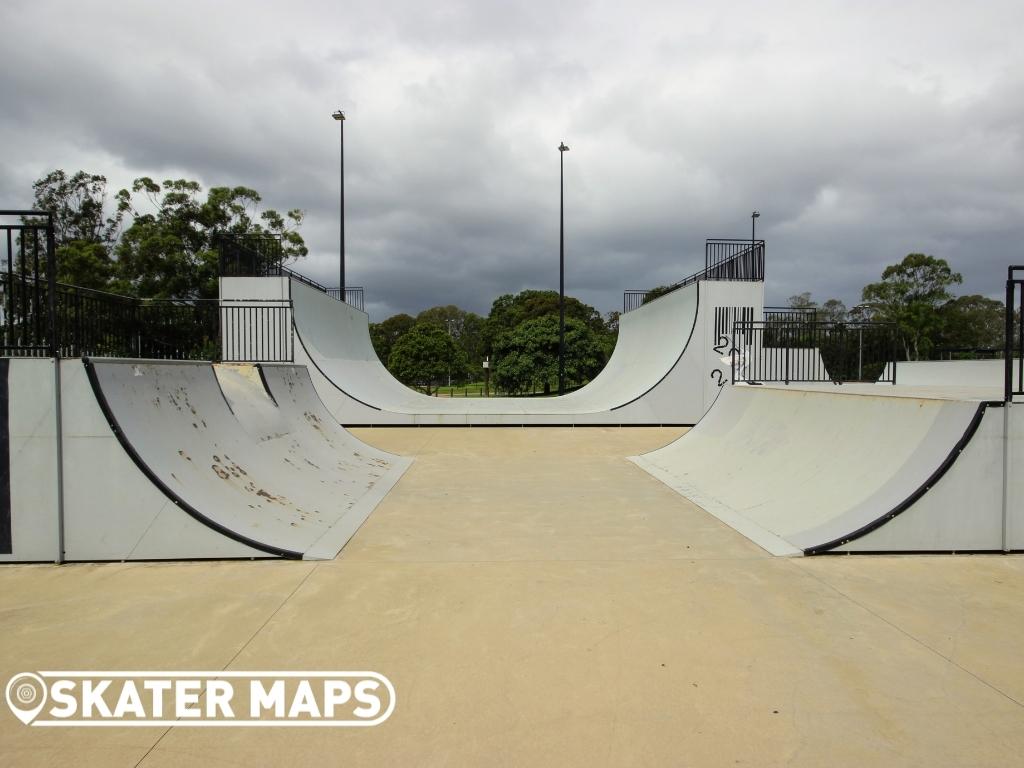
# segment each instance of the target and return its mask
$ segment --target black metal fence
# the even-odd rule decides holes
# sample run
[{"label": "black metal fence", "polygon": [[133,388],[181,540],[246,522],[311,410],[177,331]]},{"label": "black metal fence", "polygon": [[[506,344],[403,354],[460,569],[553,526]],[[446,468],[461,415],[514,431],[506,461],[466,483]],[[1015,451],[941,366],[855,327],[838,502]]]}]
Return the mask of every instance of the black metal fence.
[{"label": "black metal fence", "polygon": [[623,298],[623,314],[638,308],[645,303],[650,292],[649,290],[625,290]]},{"label": "black metal fence", "polygon": [[652,295],[654,289],[642,290],[625,290],[623,297],[623,314],[633,310],[651,300],[702,280],[764,281],[765,247],[765,240],[709,239],[705,243],[705,268]]},{"label": "black metal fence", "polygon": [[895,324],[883,323],[771,320],[736,323],[733,329],[731,354],[733,382],[878,382],[896,383],[896,363],[898,335]]},{"label": "black metal fence", "polygon": [[0,277],[0,354],[11,356],[53,356],[56,344],[54,333],[55,295],[56,277],[54,253],[54,233],[51,215],[45,212],[6,210],[0,213],[0,267],[3,271]]},{"label": "black metal fence", "polygon": [[[1005,402],[1012,402],[1015,396],[1024,396],[1024,266],[1009,266],[1006,285],[1004,355],[1005,361]],[[1017,370],[1015,377],[1014,373],[1015,358]]]},{"label": "black metal fence", "polygon": [[777,307],[765,306],[763,312],[765,321],[779,322],[777,321],[806,322],[817,320],[817,310],[813,307]]},{"label": "black metal fence", "polygon": [[344,299],[339,287],[328,287],[291,269],[283,264],[284,252],[280,235],[260,233],[241,234],[221,233],[214,239],[219,255],[220,277],[270,277],[285,276],[298,281],[360,310],[364,311],[364,288],[356,286],[346,286]]},{"label": "black metal fence", "polygon": [[244,301],[232,302],[224,301],[220,307],[220,323],[221,333],[220,360],[224,362],[292,362],[294,358],[294,337],[291,304],[287,301]]},{"label": "black metal fence", "polygon": [[[216,359],[218,352],[218,317],[216,300],[140,299],[58,283],[53,290],[55,300],[52,320],[48,311],[50,288],[46,282],[4,272],[0,277],[0,294],[3,307],[11,306],[13,313],[4,315],[2,354],[8,356],[95,356],[138,357],[156,359]],[[27,295],[32,300],[23,307],[22,299]]]},{"label": "black metal fence", "polygon": [[217,300],[139,299],[69,286],[58,286],[56,334],[61,356],[97,356],[136,357],[152,359],[217,359],[219,354]]},{"label": "black metal fence", "polygon": [[764,264],[765,240],[707,239],[705,246],[706,261],[703,279],[720,280],[764,281]]}]

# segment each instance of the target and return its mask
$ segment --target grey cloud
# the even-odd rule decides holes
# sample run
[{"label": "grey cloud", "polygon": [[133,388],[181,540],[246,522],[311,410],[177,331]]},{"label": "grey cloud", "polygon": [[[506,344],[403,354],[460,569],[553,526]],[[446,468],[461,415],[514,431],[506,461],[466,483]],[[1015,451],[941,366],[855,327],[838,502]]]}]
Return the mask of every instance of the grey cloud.
[{"label": "grey cloud", "polygon": [[768,299],[777,303],[802,290],[855,303],[861,287],[909,251],[924,251],[949,260],[965,277],[964,291],[996,294],[1006,262],[1018,259],[1024,196],[1019,181],[1024,171],[1024,53],[1015,37],[1024,20],[1020,3],[994,2],[971,8],[914,1],[874,10],[844,3],[763,4],[570,2],[557,4],[455,1],[252,4],[242,16],[232,6],[206,3],[130,4],[104,16],[85,4],[9,2],[0,12],[6,43],[0,51],[0,195],[5,206],[27,204],[32,180],[54,167],[86,168],[125,182],[136,176],[188,176],[210,184],[240,184],[257,188],[270,208],[304,208],[310,257],[298,268],[327,283],[337,274],[337,106],[346,109],[347,252],[350,282],[365,285],[373,318],[450,302],[483,313],[498,294],[557,285],[558,140],[566,140],[567,289],[605,311],[620,307],[622,290],[672,282],[702,267],[705,236],[748,236],[750,210],[762,210],[758,232],[768,239]]}]

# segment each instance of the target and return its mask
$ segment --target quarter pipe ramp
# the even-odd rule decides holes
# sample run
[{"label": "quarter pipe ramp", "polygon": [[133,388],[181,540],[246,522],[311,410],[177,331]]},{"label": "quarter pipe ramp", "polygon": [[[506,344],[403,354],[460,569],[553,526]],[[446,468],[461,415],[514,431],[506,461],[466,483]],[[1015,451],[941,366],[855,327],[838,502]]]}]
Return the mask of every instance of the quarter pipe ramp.
[{"label": "quarter pipe ramp", "polygon": [[831,552],[996,551],[1024,549],[1024,411],[979,397],[876,385],[845,385],[839,393],[832,387],[740,386],[728,387],[698,426],[670,445],[631,461],[775,555],[789,555]]},{"label": "quarter pipe ramp", "polygon": [[[7,380],[10,394],[21,406],[9,424],[11,546],[0,560],[57,560],[61,543],[67,560],[115,560],[250,557],[333,558],[410,464],[410,460],[374,450],[345,432],[325,413],[303,368],[277,366],[265,378],[235,369],[218,375],[209,363],[95,359],[62,361],[63,464],[57,463],[52,360],[11,360]],[[63,526],[58,518],[58,467],[63,466]],[[264,380],[277,388],[274,393],[263,386]]]}]

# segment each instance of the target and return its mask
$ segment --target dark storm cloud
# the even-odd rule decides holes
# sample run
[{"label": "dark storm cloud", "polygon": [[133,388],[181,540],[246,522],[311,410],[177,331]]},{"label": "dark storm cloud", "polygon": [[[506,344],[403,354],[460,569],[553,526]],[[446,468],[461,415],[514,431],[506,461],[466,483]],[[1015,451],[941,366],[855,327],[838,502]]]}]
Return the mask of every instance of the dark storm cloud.
[{"label": "dark storm cloud", "polygon": [[619,307],[622,290],[670,283],[702,267],[704,237],[749,235],[749,211],[762,210],[758,233],[768,239],[768,299],[777,303],[802,290],[855,303],[861,287],[909,251],[924,251],[949,260],[965,277],[964,291],[995,294],[1006,262],[1020,258],[1024,160],[1024,54],[1015,37],[1024,20],[1020,4],[990,2],[967,10],[958,4],[708,3],[625,5],[620,3],[388,2],[249,4],[241,15],[235,5],[202,3],[101,5],[14,1],[0,10],[6,43],[0,51],[0,198],[6,207],[28,203],[31,182],[53,167],[104,172],[117,187],[140,175],[255,187],[269,207],[306,210],[303,231],[312,252],[300,269],[326,283],[337,281],[337,128],[329,112],[345,107],[348,274],[352,283],[364,285],[373,318],[450,302],[484,313],[495,296],[528,287],[557,288],[558,141],[566,140],[567,289],[604,311]]}]

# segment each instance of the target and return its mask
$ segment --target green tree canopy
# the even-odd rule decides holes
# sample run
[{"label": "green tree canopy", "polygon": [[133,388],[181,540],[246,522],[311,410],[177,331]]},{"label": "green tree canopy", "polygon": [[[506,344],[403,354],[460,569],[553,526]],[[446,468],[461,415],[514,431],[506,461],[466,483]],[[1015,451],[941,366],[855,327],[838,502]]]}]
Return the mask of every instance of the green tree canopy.
[{"label": "green tree canopy", "polygon": [[433,323],[418,323],[394,343],[388,361],[388,368],[399,380],[409,386],[420,388],[429,395],[443,382],[447,382],[449,375],[456,381],[464,380],[466,369],[465,354],[444,329]]},{"label": "green tree canopy", "polygon": [[646,292],[642,303],[646,304],[660,297],[672,292],[677,289],[673,286],[662,285],[654,288]]},{"label": "green tree canopy", "polygon": [[1005,307],[1004,302],[979,295],[969,295],[955,298],[942,305],[938,310],[940,321],[938,333],[933,343],[937,347],[960,349],[990,349],[1003,347],[1005,332]]},{"label": "green tree canopy", "polygon": [[919,253],[911,253],[898,264],[889,266],[883,271],[881,281],[864,286],[861,299],[871,307],[872,316],[880,320],[897,323],[902,336],[906,359],[917,360],[927,354],[933,343],[932,339],[942,324],[939,308],[953,298],[949,291],[951,286],[962,282],[962,276],[952,270],[945,260]]},{"label": "green tree canopy", "polygon": [[390,317],[379,323],[370,323],[369,330],[372,344],[380,360],[387,364],[395,342],[412,329],[416,324],[416,320],[408,314],[402,313]]},{"label": "green tree canopy", "polygon": [[481,372],[484,353],[484,318],[474,313],[463,310],[453,305],[445,305],[424,310],[417,315],[417,322],[433,323],[445,329],[465,353],[472,377]]},{"label": "green tree canopy", "polygon": [[306,255],[307,249],[296,229],[302,222],[303,213],[296,209],[283,216],[274,210],[257,211],[262,198],[256,191],[245,187],[212,187],[203,200],[201,186],[196,182],[182,179],[165,181],[162,186],[146,176],[134,182],[132,191],[147,198],[154,210],[145,214],[132,209],[134,221],[123,234],[115,249],[117,264],[116,286],[118,290],[139,296],[189,298],[215,298],[218,293],[218,257],[214,244],[215,232],[280,234],[286,260]]},{"label": "green tree canopy", "polygon": [[260,211],[261,195],[247,187],[213,187],[204,195],[199,183],[182,179],[165,181],[162,185],[145,176],[135,180],[131,190],[121,190],[108,202],[106,177],[81,171],[69,175],[58,168],[33,183],[34,207],[53,212],[59,282],[145,297],[214,298],[218,293],[217,257],[213,241],[215,232],[280,234],[286,260],[297,258],[308,253],[298,229],[304,215],[296,208],[283,215],[272,209]]},{"label": "green tree canopy", "polygon": [[59,282],[97,289],[107,288],[114,275],[115,265],[111,256],[111,249],[119,236],[124,217],[129,209],[128,193],[122,190],[115,197],[112,211],[108,214],[107,193],[107,179],[101,175],[79,171],[69,177],[62,169],[56,169],[33,183],[33,207],[38,210],[51,211],[53,217],[57,272],[56,278]]},{"label": "green tree canopy", "polygon": [[[493,303],[487,320],[486,340],[491,351],[498,336],[513,329],[523,322],[547,315],[559,316],[559,295],[557,291],[524,290],[518,294],[508,294],[498,297]],[[604,321],[596,309],[571,296],[565,296],[565,317],[579,320],[597,332],[605,331]]]},{"label": "green tree canopy", "polygon": [[[538,386],[549,392],[553,382],[558,382],[559,324],[557,316],[545,315],[519,323],[513,330],[502,333],[495,344],[495,353],[498,358],[494,373],[497,386],[511,393],[520,394]],[[603,367],[606,361],[605,350],[599,334],[587,324],[577,318],[566,319],[565,345],[565,374],[568,381],[583,382],[595,376]]]}]

